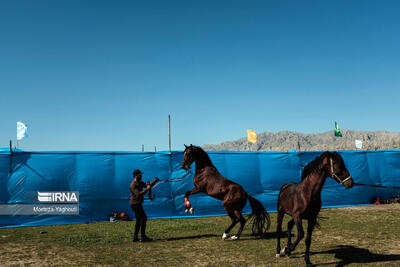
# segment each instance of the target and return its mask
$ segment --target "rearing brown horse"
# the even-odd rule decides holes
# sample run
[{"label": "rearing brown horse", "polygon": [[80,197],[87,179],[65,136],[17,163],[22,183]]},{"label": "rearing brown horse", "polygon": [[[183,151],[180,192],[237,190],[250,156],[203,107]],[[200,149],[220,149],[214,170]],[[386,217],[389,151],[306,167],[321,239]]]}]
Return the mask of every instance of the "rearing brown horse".
[{"label": "rearing brown horse", "polygon": [[[327,177],[331,177],[348,189],[353,186],[353,180],[345,165],[343,160],[337,152],[325,152],[306,165],[302,173],[302,180],[299,184],[289,183],[283,185],[280,191],[278,200],[277,231],[278,238],[277,243],[276,256],[279,257],[290,254],[296,247],[299,242],[304,236],[304,231],[302,225],[302,219],[308,220],[307,236],[305,241],[306,245],[305,261],[307,266],[313,266],[309,258],[309,254],[312,232],[317,221],[317,216],[321,208],[321,191]],[[285,214],[292,216],[292,220],[288,222],[287,230],[288,238],[287,247],[281,250],[280,243],[280,237],[282,229],[281,225]],[[295,224],[298,232],[297,238],[293,244],[291,242],[291,230]]]},{"label": "rearing brown horse", "polygon": [[268,229],[270,225],[269,215],[262,204],[257,200],[246,193],[240,185],[231,181],[220,174],[217,169],[212,163],[207,153],[201,148],[193,145],[185,146],[184,156],[182,164],[182,168],[186,170],[190,169],[193,162],[195,162],[195,174],[193,181],[195,188],[185,193],[185,204],[186,210],[194,211],[190,203],[188,197],[193,194],[203,192],[210,196],[223,201],[222,204],[229,217],[231,218],[232,223],[225,231],[222,236],[223,240],[227,238],[230,231],[240,221],[240,228],[237,234],[232,236],[231,239],[239,239],[245,225],[246,220],[241,213],[248,199],[252,208],[252,212],[248,219],[253,218],[253,223],[252,230],[254,234],[262,237]]}]

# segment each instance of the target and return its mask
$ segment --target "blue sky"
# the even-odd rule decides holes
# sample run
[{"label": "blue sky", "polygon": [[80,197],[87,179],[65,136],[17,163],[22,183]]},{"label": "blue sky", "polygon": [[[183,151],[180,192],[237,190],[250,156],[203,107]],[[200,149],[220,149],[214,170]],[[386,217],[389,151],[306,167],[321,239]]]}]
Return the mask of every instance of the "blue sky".
[{"label": "blue sky", "polygon": [[399,101],[400,97],[400,1],[121,1],[6,1],[0,1],[0,147],[7,147],[11,138],[15,144],[17,120],[28,124],[29,137],[20,142],[20,148],[28,150],[119,150],[140,151],[143,143],[147,151],[168,150],[168,113],[172,118],[172,149],[183,150],[183,144],[213,144],[245,137],[247,128],[261,132],[296,131],[306,133],[318,133],[333,130],[334,120],[338,121],[341,129],[400,131]]}]

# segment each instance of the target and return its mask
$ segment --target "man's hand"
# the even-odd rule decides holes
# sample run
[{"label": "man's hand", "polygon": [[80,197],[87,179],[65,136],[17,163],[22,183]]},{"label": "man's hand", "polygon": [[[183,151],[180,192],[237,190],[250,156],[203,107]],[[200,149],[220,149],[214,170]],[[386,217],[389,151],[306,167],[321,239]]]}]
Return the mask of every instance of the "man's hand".
[{"label": "man's hand", "polygon": [[155,183],[159,181],[159,178],[155,177],[154,181]]}]

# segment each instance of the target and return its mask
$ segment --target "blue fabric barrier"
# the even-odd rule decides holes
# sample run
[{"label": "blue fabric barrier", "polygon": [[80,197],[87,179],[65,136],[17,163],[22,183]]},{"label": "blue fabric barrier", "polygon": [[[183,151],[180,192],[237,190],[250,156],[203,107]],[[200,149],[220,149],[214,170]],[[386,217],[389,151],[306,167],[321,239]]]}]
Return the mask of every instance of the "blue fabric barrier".
[{"label": "blue fabric barrier", "polygon": [[[129,186],[133,178],[132,171],[137,168],[143,170],[143,181],[149,181],[156,177],[164,179],[184,176],[185,171],[180,168],[183,157],[183,151],[150,153],[136,152],[36,152],[16,151],[12,154],[4,148],[0,153],[0,205],[25,204],[39,204],[36,192],[79,191],[79,215],[26,215],[12,214],[0,215],[0,227],[27,226],[80,223],[108,220],[110,213],[123,211],[134,219],[129,203],[130,195]],[[208,152],[210,158],[222,175],[240,184],[251,195],[260,200],[269,212],[275,212],[280,187],[287,182],[300,182],[302,168],[322,152],[312,152]],[[362,186],[355,186],[350,189],[346,189],[332,179],[327,179],[322,194],[322,207],[334,207],[350,205],[370,204],[373,197],[389,198],[400,195],[400,190],[389,187],[400,187],[400,150],[383,150],[379,151],[339,151],[355,182],[359,183],[385,186],[389,188]],[[196,213],[189,215],[184,213],[184,193],[193,188],[194,171],[182,181],[163,183],[154,188],[155,200],[145,198],[144,207],[149,218],[168,218],[225,215],[221,202],[202,193],[189,197]],[[243,212],[251,212],[250,207],[248,203]]]}]

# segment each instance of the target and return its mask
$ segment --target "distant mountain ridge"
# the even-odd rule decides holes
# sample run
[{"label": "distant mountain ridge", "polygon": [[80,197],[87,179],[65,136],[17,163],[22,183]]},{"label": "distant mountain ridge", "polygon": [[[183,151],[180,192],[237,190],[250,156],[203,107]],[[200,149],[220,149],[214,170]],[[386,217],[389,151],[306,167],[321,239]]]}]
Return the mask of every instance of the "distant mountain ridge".
[{"label": "distant mountain ridge", "polygon": [[293,149],[297,151],[314,151],[337,150],[356,150],[355,144],[355,140],[361,140],[363,145],[361,150],[400,149],[400,133],[383,131],[373,131],[341,130],[343,137],[336,137],[332,131],[316,134],[306,134],[297,132],[285,131],[281,131],[276,133],[264,132],[258,134],[257,144],[247,143],[247,137],[232,141],[227,141],[220,144],[211,145],[209,144],[202,146],[207,151],[289,151]]}]

